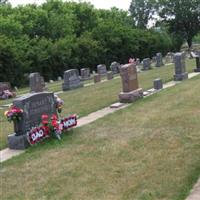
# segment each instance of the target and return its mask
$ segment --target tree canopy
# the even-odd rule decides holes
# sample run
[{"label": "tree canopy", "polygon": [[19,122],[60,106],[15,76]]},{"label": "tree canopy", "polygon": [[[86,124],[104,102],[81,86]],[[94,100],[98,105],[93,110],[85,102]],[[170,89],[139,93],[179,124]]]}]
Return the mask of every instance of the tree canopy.
[{"label": "tree canopy", "polygon": [[88,67],[92,70],[95,70],[97,65],[101,63],[109,66],[111,62],[116,61],[122,63],[126,63],[129,57],[136,57],[140,58],[151,57],[160,51],[164,54],[173,49],[174,43],[170,35],[165,32],[161,32],[150,30],[133,28],[132,19],[128,12],[115,8],[109,10],[101,9],[95,9],[91,4],[83,2],[78,3],[59,0],[47,0],[44,4],[40,5],[31,4],[24,6],[13,7],[8,3],[0,4],[0,77],[1,81],[9,81],[13,85],[19,86],[25,84],[28,80],[27,75],[32,72],[38,72],[42,74],[47,82],[50,79],[56,80],[58,76],[62,76],[64,71],[73,68],[79,69],[83,67]]},{"label": "tree canopy", "polygon": [[177,35],[181,35],[187,42],[189,47],[191,47],[193,38],[200,30],[200,0],[160,0],[159,3],[160,3],[159,16],[160,16],[162,21],[167,23],[169,25],[169,29],[171,33],[176,33]]}]

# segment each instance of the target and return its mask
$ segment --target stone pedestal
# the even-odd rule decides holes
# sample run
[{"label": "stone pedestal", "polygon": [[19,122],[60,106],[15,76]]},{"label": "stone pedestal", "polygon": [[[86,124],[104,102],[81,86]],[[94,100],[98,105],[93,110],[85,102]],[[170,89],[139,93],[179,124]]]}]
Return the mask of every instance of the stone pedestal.
[{"label": "stone pedestal", "polygon": [[129,92],[121,92],[119,95],[119,99],[121,103],[131,103],[138,99],[143,97],[143,92],[142,88],[139,88],[139,89]]},{"label": "stone pedestal", "polygon": [[200,72],[200,68],[196,68],[195,70],[194,68],[194,72]]},{"label": "stone pedestal", "polygon": [[21,150],[25,149],[29,147],[29,144],[27,140],[27,136],[25,135],[16,136],[16,134],[14,133],[10,135],[8,135],[8,146],[10,149]]},{"label": "stone pedestal", "polygon": [[100,74],[95,74],[94,77],[94,83],[96,83],[101,82],[101,78]]},{"label": "stone pedestal", "polygon": [[163,88],[163,84],[161,79],[155,79],[154,82],[154,89],[159,90]]},{"label": "stone pedestal", "polygon": [[174,75],[174,80],[177,81],[181,81],[187,79],[188,79],[188,74],[189,73],[185,72],[181,74],[178,74]]}]

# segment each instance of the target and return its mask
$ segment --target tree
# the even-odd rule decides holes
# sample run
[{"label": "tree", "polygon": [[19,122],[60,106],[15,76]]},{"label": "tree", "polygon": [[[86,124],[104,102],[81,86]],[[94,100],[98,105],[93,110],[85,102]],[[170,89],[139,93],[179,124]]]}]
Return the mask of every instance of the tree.
[{"label": "tree", "polygon": [[199,32],[200,28],[200,0],[159,0],[160,7],[159,14],[160,18],[161,16],[161,20],[167,22],[169,26],[169,31],[176,34],[180,35],[187,41],[189,48],[192,46],[192,40],[195,35]]},{"label": "tree", "polygon": [[129,10],[131,14],[133,21],[133,23],[136,27],[144,29],[148,27],[147,26],[150,20],[154,18],[156,12],[156,8],[157,4],[156,5],[156,0],[132,0]]},{"label": "tree", "polygon": [[8,0],[0,0],[0,4],[4,4],[8,2]]}]

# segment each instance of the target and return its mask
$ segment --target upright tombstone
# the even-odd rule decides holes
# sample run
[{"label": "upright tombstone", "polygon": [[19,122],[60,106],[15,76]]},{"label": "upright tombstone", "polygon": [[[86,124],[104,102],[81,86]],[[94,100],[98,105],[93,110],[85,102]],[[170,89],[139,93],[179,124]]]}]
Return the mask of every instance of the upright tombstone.
[{"label": "upright tombstone", "polygon": [[164,65],[163,62],[162,58],[162,54],[161,53],[157,53],[156,56],[156,67],[160,67]]},{"label": "upright tombstone", "polygon": [[185,61],[185,55],[182,53],[177,53],[174,55],[175,71],[174,80],[176,81],[180,81],[188,78],[188,73],[186,72]]},{"label": "upright tombstone", "polygon": [[110,71],[108,72],[107,73],[107,80],[109,80],[113,79],[113,73],[114,72]]},{"label": "upright tombstone", "polygon": [[90,79],[90,69],[88,68],[82,68],[81,71],[81,80],[84,80],[82,81]]},{"label": "upright tombstone", "polygon": [[106,65],[103,65],[101,64],[97,66],[97,73],[101,76],[106,76],[107,72]]},{"label": "upright tombstone", "polygon": [[172,57],[170,52],[169,51],[165,57],[165,63],[171,63],[172,61]]},{"label": "upright tombstone", "polygon": [[39,125],[41,121],[41,116],[44,114],[49,115],[56,114],[56,108],[55,101],[53,93],[47,92],[43,92],[39,93],[31,93],[18,98],[13,101],[13,105],[23,110],[22,120],[14,122],[14,133],[8,136],[8,144],[9,148],[14,149],[24,149],[28,147],[28,143],[26,134],[30,129]]},{"label": "upright tombstone", "polygon": [[112,61],[110,68],[113,73],[114,74],[118,74],[119,73],[120,63],[119,63],[115,61],[113,63]]},{"label": "upright tombstone", "polygon": [[93,78],[94,76],[94,83],[96,83],[101,82],[101,78],[100,74],[94,74]]},{"label": "upright tombstone", "polygon": [[43,92],[44,90],[45,85],[44,78],[41,76],[40,75],[37,71],[36,73],[31,73],[29,77],[30,92],[37,92],[35,93],[39,92]]},{"label": "upright tombstone", "polygon": [[58,76],[57,80],[60,81],[62,80],[62,77],[60,76]]},{"label": "upright tombstone", "polygon": [[64,72],[64,83],[62,85],[63,91],[65,91],[81,87],[83,87],[83,82],[82,84],[79,77],[79,73],[77,69],[70,69],[72,70],[68,70]]},{"label": "upright tombstone", "polygon": [[119,95],[119,98],[120,102],[125,103],[130,103],[134,101],[139,98],[142,98],[143,96],[143,91],[138,85],[137,72],[136,65],[133,63],[129,63],[131,64],[127,64],[121,67],[120,73],[122,82],[122,91]]},{"label": "upright tombstone", "polygon": [[196,69],[194,69],[194,72],[200,72],[200,56],[196,56],[195,60],[196,58]]},{"label": "upright tombstone", "polygon": [[143,59],[143,69],[141,70],[147,70],[151,69],[151,62],[150,58],[147,58]]}]

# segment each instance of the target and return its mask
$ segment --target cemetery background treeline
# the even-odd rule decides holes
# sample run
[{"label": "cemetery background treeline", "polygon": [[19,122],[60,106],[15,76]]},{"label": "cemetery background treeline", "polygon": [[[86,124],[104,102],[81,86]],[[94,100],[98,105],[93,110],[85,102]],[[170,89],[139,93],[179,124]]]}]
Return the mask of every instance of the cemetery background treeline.
[{"label": "cemetery background treeline", "polygon": [[112,61],[117,61],[121,63],[126,63],[129,57],[137,57],[142,58],[147,57],[151,57],[158,52],[166,53],[172,50],[178,50],[180,44],[166,32],[160,31],[137,29],[133,27],[131,19],[127,12],[114,8],[110,10],[95,9],[91,4],[85,3],[80,3],[56,1],[49,0],[41,6],[31,5],[21,6],[12,8],[10,4],[0,4],[0,81],[10,81],[12,85],[20,86],[26,84],[28,74],[36,71],[42,74],[47,82],[50,78],[56,80],[58,76],[62,76],[64,71],[71,68],[77,68],[88,67],[92,70],[96,69],[97,64],[104,63],[109,66]]}]

